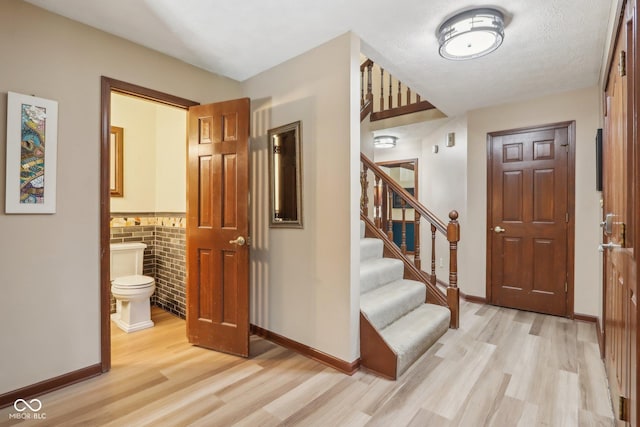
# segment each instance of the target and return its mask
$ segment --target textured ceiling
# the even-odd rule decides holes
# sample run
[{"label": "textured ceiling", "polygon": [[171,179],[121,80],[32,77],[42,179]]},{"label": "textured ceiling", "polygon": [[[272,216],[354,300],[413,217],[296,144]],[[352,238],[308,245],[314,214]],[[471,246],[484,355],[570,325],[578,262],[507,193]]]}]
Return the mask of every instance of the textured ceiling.
[{"label": "textured ceiling", "polygon": [[[363,53],[375,60],[447,114],[452,115],[480,107],[597,84],[604,50],[611,5],[616,0],[494,0],[491,4],[445,0],[347,0],[244,0],[238,1],[202,0],[25,0],[30,3],[164,53],[210,71],[242,81],[348,31],[352,31],[363,40]],[[497,51],[485,57],[471,61],[455,62],[444,60],[437,53],[436,30],[442,21],[459,11],[474,6],[491,6],[504,11],[506,18],[505,41]]]}]

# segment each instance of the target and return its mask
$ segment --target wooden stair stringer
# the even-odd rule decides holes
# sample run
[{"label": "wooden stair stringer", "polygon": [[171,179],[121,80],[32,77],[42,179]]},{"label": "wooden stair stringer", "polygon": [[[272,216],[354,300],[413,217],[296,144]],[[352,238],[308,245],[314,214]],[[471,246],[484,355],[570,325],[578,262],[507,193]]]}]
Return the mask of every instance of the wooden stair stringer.
[{"label": "wooden stair stringer", "polygon": [[367,318],[361,310],[360,315],[360,365],[370,370],[383,377],[393,380],[397,379],[397,355]]}]

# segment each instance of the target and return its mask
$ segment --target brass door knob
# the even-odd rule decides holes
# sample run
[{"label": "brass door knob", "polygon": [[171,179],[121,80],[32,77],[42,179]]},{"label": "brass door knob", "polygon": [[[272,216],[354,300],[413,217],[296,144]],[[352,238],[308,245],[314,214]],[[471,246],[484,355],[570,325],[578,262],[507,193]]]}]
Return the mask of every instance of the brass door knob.
[{"label": "brass door knob", "polygon": [[493,231],[496,233],[504,233],[506,230],[503,228],[499,226],[495,226],[497,227],[494,227]]},{"label": "brass door knob", "polygon": [[243,236],[239,236],[238,238],[234,240],[230,240],[229,243],[239,245],[237,246],[241,246],[245,245],[246,241],[244,237]]}]

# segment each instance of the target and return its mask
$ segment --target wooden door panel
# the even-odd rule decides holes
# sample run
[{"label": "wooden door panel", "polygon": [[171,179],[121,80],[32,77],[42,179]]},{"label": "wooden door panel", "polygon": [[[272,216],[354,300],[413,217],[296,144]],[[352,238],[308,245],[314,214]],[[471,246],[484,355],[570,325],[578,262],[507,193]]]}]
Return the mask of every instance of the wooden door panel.
[{"label": "wooden door panel", "polygon": [[569,131],[571,124],[566,123],[533,129],[498,132],[490,135],[489,184],[489,222],[488,241],[490,250],[488,295],[494,304],[553,314],[567,315],[567,298],[565,283],[567,279],[568,239]]},{"label": "wooden door panel", "polygon": [[503,203],[502,222],[523,222],[524,218],[524,209],[522,193],[523,193],[523,174],[521,170],[517,170],[515,171],[505,171],[503,175],[502,186],[502,200],[509,200],[509,203]]},{"label": "wooden door panel", "polygon": [[555,173],[554,169],[537,169],[533,171],[533,209],[532,222],[544,222],[553,223],[557,215],[555,208],[555,198],[549,197],[550,194],[556,194],[555,183]]},{"label": "wooden door panel", "polygon": [[236,180],[237,174],[237,156],[234,154],[224,154],[222,157],[222,195],[224,202],[224,207],[222,221],[222,227],[227,228],[237,228],[238,220],[237,215],[238,211],[237,202],[238,197],[237,192],[237,184]]},{"label": "wooden door panel", "polygon": [[188,299],[187,326],[189,339],[193,344],[246,357],[249,351],[249,249],[244,240],[248,238],[248,209],[249,175],[248,152],[249,120],[249,99],[242,99],[220,103],[197,106],[189,110],[189,142],[187,244],[187,293]]}]

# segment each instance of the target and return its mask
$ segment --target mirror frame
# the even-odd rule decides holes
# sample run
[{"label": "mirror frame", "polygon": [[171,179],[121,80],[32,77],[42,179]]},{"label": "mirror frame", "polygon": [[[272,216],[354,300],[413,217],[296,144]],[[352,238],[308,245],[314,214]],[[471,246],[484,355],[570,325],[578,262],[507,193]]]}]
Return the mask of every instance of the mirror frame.
[{"label": "mirror frame", "polygon": [[[268,148],[269,168],[269,204],[270,228],[303,228],[303,213],[302,190],[302,173],[301,132],[301,121],[292,123],[268,130]],[[296,164],[295,183],[297,218],[296,220],[287,220],[277,219],[275,213],[275,182],[276,180],[274,166],[274,158],[275,154],[274,137],[287,132],[293,131],[295,136],[295,160]]]},{"label": "mirror frame", "polygon": [[124,197],[123,180],[123,143],[124,145],[123,137],[124,131],[122,127],[111,126],[110,135],[110,197]]}]

